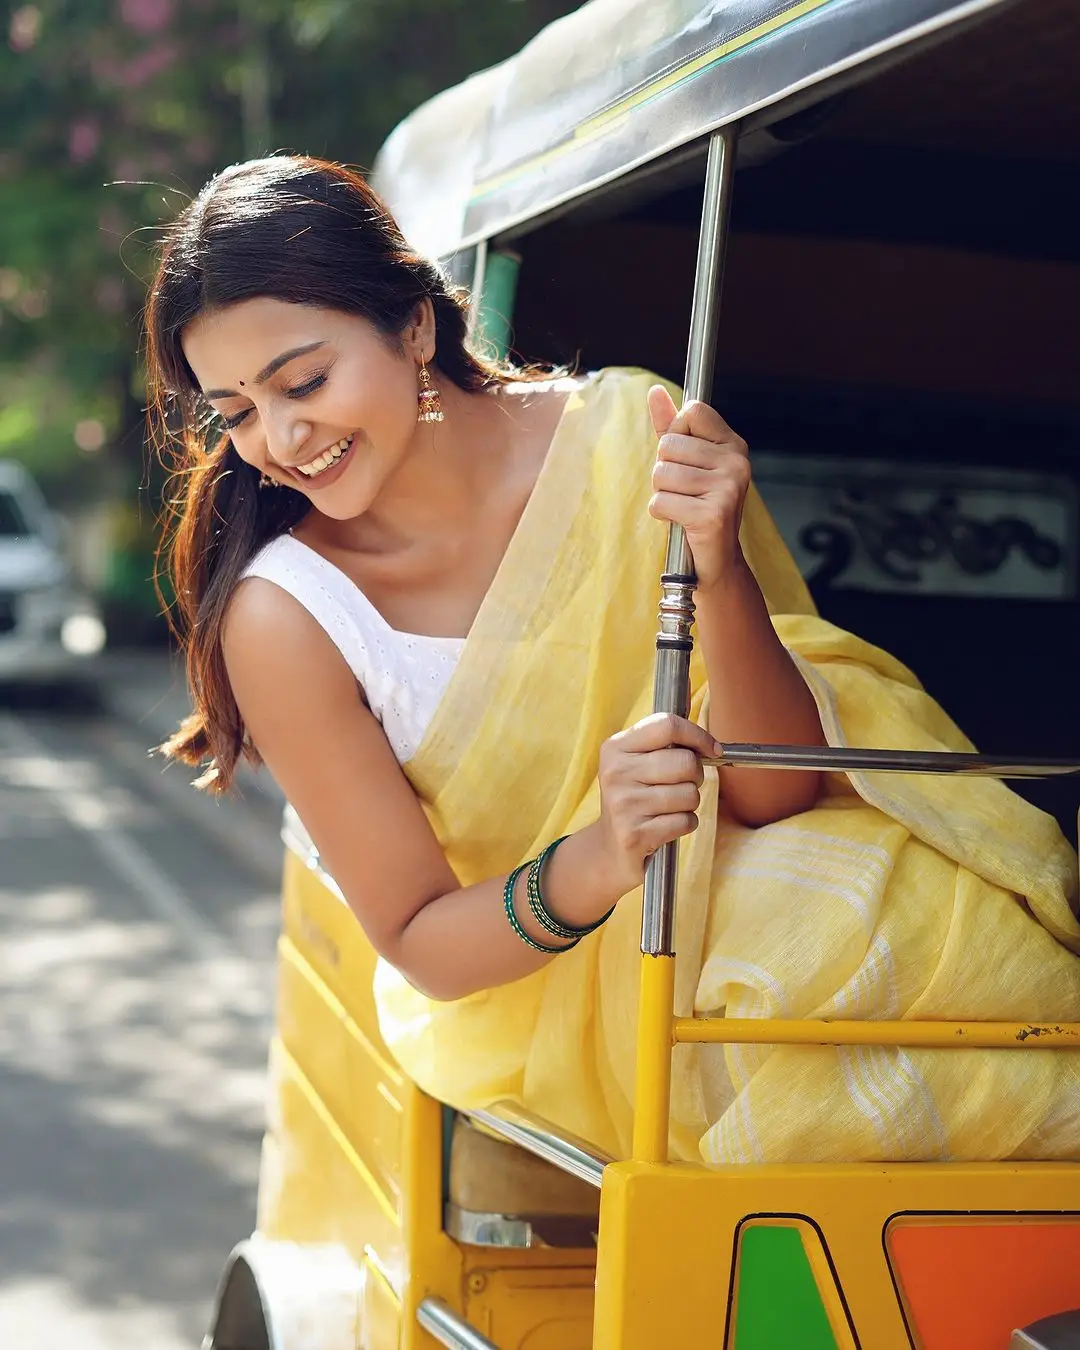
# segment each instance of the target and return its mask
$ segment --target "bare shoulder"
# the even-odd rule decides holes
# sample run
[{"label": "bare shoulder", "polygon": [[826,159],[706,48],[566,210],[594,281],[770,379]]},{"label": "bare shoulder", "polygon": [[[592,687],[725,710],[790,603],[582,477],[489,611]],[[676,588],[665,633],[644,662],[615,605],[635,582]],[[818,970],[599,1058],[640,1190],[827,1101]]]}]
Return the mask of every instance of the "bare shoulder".
[{"label": "bare shoulder", "polygon": [[313,681],[317,683],[322,697],[336,689],[339,694],[356,693],[355,680],[340,653],[323,628],[298,600],[273,582],[260,577],[243,578],[229,600],[222,636],[222,648],[227,671],[239,704],[243,705],[242,693],[252,694],[261,687],[292,677],[302,678],[311,693]]},{"label": "bare shoulder", "polygon": [[301,603],[275,583],[262,577],[252,576],[241,579],[228,601],[223,637],[225,643],[234,647],[249,642],[272,642],[288,636],[300,636],[309,626],[318,627],[317,623]]}]

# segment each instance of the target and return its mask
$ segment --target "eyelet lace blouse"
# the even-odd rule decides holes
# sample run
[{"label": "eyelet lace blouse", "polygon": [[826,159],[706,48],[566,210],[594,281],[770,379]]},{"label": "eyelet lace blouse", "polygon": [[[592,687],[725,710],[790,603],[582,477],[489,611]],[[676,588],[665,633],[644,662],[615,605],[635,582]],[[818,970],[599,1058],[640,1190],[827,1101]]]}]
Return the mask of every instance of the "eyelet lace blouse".
[{"label": "eyelet lace blouse", "polygon": [[398,761],[405,764],[418,749],[457,664],[465,638],[417,635],[393,629],[348,576],[307,545],[287,533],[267,543],[245,568],[242,576],[258,576],[275,584],[304,606],[337,647],[362,689],[372,713],[379,720]]}]

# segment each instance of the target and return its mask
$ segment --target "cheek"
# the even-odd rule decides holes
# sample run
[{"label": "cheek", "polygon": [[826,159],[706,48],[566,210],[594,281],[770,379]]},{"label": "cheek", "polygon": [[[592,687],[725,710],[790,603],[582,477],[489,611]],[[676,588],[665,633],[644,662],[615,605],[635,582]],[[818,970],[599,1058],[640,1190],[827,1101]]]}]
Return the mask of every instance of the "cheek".
[{"label": "cheek", "polygon": [[250,437],[238,436],[235,432],[228,435],[229,442],[233,450],[245,463],[254,468],[261,469],[263,457],[258,454]]},{"label": "cheek", "polygon": [[402,369],[403,363],[394,361],[389,368],[377,373],[367,372],[356,401],[357,423],[374,446],[392,454],[410,438],[416,426],[419,408],[417,383],[409,367]]}]

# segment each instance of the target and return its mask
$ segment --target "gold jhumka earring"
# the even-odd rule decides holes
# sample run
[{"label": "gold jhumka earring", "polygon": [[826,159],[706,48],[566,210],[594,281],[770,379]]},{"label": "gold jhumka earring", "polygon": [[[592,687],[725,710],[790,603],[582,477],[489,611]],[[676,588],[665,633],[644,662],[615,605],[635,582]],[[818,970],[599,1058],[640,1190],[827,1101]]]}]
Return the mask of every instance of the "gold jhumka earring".
[{"label": "gold jhumka earring", "polygon": [[440,395],[438,389],[432,385],[431,378],[423,357],[419,373],[418,410],[418,421],[422,423],[440,423],[444,421],[444,414],[442,408]]}]

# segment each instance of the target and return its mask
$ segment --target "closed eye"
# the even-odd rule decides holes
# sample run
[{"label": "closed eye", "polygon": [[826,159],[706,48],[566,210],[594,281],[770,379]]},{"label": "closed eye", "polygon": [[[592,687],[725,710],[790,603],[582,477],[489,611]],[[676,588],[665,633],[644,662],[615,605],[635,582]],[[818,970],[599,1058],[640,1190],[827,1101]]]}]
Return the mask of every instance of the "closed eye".
[{"label": "closed eye", "polygon": [[[294,399],[301,399],[315,392],[325,384],[327,377],[325,373],[319,373],[304,383],[284,391],[287,398]],[[245,409],[231,417],[223,417],[222,422],[223,427],[227,430],[235,429],[244,421],[252,409]]]},{"label": "closed eye", "polygon": [[305,383],[286,390],[286,397],[293,399],[299,399],[307,396],[314,392],[326,383],[326,373],[321,373],[314,376]]}]

